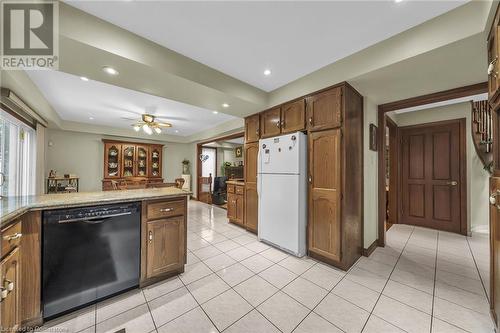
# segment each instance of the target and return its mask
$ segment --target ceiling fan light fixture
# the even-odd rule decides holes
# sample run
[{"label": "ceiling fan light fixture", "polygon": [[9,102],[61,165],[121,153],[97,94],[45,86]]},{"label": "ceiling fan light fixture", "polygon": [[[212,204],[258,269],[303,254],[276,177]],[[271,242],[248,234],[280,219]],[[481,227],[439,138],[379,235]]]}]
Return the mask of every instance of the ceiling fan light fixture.
[{"label": "ceiling fan light fixture", "polygon": [[137,125],[133,125],[133,129],[137,132],[141,129],[141,126],[136,124]]},{"label": "ceiling fan light fixture", "polygon": [[161,134],[162,133],[161,128],[157,127],[154,127],[154,131],[158,134]]},{"label": "ceiling fan light fixture", "polygon": [[142,127],[143,131],[149,135],[151,135],[153,133],[151,128],[148,124],[144,124]]},{"label": "ceiling fan light fixture", "polygon": [[142,116],[142,120],[147,123],[150,123],[154,121],[155,117],[149,114],[143,114]]}]

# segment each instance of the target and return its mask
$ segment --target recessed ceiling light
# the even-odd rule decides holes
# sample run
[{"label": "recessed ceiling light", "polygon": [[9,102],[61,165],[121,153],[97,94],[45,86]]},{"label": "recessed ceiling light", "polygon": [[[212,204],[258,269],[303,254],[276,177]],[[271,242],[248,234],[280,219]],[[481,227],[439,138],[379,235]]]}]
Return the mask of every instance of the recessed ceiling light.
[{"label": "recessed ceiling light", "polygon": [[179,130],[175,130],[175,133],[179,133]]},{"label": "recessed ceiling light", "polygon": [[266,69],[265,71],[264,69],[264,75],[269,76],[271,74],[271,70],[270,69]]},{"label": "recessed ceiling light", "polygon": [[224,103],[222,105],[224,108],[228,108],[230,105],[226,103]]},{"label": "recessed ceiling light", "polygon": [[404,0],[393,0],[397,3],[399,3],[403,1]]},{"label": "recessed ceiling light", "polygon": [[86,77],[83,76],[79,78],[84,81],[88,81],[90,80]]},{"label": "recessed ceiling light", "polygon": [[114,68],[107,66],[105,66],[102,68],[105,73],[112,75],[117,75],[120,73],[115,69]]},{"label": "recessed ceiling light", "polygon": [[213,111],[213,114],[218,114],[218,111]]},{"label": "recessed ceiling light", "polygon": [[89,119],[90,120],[94,120],[94,117],[90,116]]}]

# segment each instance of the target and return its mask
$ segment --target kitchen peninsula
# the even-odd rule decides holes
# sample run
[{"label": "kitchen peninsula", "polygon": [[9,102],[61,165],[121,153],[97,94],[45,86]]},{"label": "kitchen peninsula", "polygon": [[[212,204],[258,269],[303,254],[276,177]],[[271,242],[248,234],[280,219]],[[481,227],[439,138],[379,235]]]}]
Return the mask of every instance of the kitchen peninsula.
[{"label": "kitchen peninsula", "polygon": [[186,262],[187,198],[191,193],[173,187],[165,188],[45,195],[3,198],[0,205],[1,260],[0,264],[1,290],[0,316],[2,328],[16,329],[39,325],[46,319],[135,287],[148,285],[174,275],[182,273]]}]

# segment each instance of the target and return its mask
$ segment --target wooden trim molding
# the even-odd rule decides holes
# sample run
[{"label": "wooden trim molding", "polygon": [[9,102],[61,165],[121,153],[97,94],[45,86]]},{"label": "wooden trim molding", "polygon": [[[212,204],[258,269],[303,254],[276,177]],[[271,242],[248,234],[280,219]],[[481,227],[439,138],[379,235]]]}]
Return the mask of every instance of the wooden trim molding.
[{"label": "wooden trim molding", "polygon": [[379,245],[379,240],[377,239],[372,242],[372,243],[368,248],[364,248],[362,252],[363,256],[368,257],[370,256]]},{"label": "wooden trim molding", "polygon": [[382,104],[378,106],[379,112],[387,112],[418,106],[440,102],[484,93],[488,93],[488,82],[483,82],[477,84],[456,88],[434,93],[419,96],[411,98],[388,103]]}]

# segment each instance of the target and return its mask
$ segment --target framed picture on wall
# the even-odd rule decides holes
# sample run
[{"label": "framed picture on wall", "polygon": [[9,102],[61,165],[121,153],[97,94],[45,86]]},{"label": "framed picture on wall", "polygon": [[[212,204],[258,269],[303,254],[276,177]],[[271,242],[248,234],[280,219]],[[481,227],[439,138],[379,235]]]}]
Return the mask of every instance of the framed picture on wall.
[{"label": "framed picture on wall", "polygon": [[378,129],[376,125],[372,124],[370,124],[369,129],[369,149],[373,151],[377,151],[378,149]]},{"label": "framed picture on wall", "polygon": [[242,157],[242,146],[238,146],[240,147],[236,147],[235,150],[235,157],[239,158]]}]

